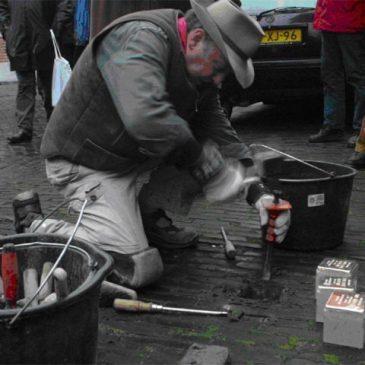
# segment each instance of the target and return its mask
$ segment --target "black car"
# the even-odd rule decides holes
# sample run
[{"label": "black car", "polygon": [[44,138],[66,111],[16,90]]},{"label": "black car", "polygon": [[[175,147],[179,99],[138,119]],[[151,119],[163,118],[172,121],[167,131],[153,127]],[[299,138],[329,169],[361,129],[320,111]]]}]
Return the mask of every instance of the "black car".
[{"label": "black car", "polygon": [[250,88],[243,90],[232,79],[227,81],[223,87],[222,94],[222,102],[228,112],[234,104],[251,103],[261,101],[268,104],[287,104],[310,99],[315,100],[322,100],[322,89],[320,75],[320,48],[321,44],[320,33],[313,28],[314,7],[316,0],[242,0],[242,8],[258,20],[265,33],[260,47],[253,58],[255,73],[255,79],[253,84]]},{"label": "black car", "polygon": [[[320,79],[320,34],[312,28],[315,0],[232,0],[237,3],[241,3],[242,8],[258,20],[265,32],[261,46],[253,58],[255,70],[255,81],[250,88],[243,90],[235,80],[233,76],[224,83],[221,93],[222,104],[229,115],[234,105],[251,103],[259,101],[270,104],[280,104],[293,103],[299,100],[320,99],[322,91]],[[103,27],[117,17],[135,11],[169,7],[173,7],[185,11],[191,6],[189,0],[168,0],[138,1],[91,0],[91,36],[95,35]]]}]

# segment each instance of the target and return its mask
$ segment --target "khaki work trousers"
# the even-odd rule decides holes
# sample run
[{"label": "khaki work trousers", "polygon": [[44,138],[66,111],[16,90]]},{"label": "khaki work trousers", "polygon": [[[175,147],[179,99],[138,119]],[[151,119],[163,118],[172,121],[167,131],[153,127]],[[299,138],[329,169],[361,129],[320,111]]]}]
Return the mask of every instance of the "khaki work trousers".
[{"label": "khaki work trousers", "polygon": [[[46,160],[46,171],[49,182],[69,201],[69,214],[78,215],[85,200],[88,200],[80,225],[76,233],[76,237],[93,244],[106,251],[122,254],[131,254],[142,251],[149,247],[147,238],[145,234],[141,216],[140,205],[144,211],[156,207],[180,213],[187,214],[196,196],[200,189],[188,174],[181,173],[173,167],[160,167],[156,169],[159,163],[149,163],[141,166],[128,174],[106,171],[99,171],[61,159]],[[36,231],[40,233],[50,233],[70,236],[75,228],[74,224],[63,220],[47,219]],[[30,229],[31,232],[40,221],[34,221]],[[139,202],[139,196],[143,197]]]}]

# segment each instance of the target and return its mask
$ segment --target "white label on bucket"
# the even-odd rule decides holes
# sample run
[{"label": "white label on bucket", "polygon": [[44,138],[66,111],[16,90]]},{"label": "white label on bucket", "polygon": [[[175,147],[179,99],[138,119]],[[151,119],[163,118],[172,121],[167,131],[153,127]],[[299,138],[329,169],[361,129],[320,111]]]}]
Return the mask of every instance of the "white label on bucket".
[{"label": "white label on bucket", "polygon": [[316,194],[308,195],[308,207],[310,207],[323,206],[325,203],[325,194],[323,193],[321,194]]}]

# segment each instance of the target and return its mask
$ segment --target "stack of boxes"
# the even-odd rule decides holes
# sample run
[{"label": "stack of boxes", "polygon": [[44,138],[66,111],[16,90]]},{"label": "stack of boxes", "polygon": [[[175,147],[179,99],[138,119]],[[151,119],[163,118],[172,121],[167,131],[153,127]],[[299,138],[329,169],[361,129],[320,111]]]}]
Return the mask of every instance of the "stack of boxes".
[{"label": "stack of boxes", "polygon": [[323,322],[323,342],[359,348],[364,348],[364,327],[365,299],[364,295],[356,293],[357,285],[357,275],[359,267],[357,261],[342,259],[330,258],[326,258],[317,266],[316,277],[316,322]]}]

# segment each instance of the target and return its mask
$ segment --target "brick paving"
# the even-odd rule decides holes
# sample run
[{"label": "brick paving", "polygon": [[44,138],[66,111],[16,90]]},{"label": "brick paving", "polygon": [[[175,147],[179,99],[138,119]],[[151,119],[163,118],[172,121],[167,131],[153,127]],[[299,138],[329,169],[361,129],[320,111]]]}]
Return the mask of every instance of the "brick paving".
[{"label": "brick paving", "polygon": [[[196,342],[227,347],[231,353],[232,364],[274,364],[304,365],[317,364],[364,365],[365,351],[322,343],[322,326],[314,322],[314,279],[316,266],[326,256],[354,258],[360,262],[359,290],[363,292],[365,287],[364,263],[365,257],[365,171],[360,171],[355,177],[344,241],[342,245],[335,249],[315,252],[300,252],[289,250],[273,250],[273,278],[266,293],[267,286],[262,288],[263,295],[249,295],[247,290],[248,283],[254,283],[260,289],[259,277],[261,273],[263,258],[257,213],[241,201],[209,207],[203,200],[198,199],[188,217],[174,217],[176,221],[193,225],[201,232],[201,239],[197,249],[162,253],[165,265],[165,276],[157,283],[139,292],[139,298],[170,306],[219,310],[228,303],[240,306],[246,314],[238,321],[231,321],[225,318],[160,314],[120,314],[109,308],[100,308],[98,358],[98,364],[173,364],[178,362],[192,343]],[[0,87],[1,134],[0,143],[0,234],[5,235],[13,233],[11,200],[18,193],[31,188],[40,194],[43,211],[47,212],[61,202],[61,198],[50,186],[46,180],[43,162],[39,155],[40,139],[45,126],[45,113],[38,99],[34,140],[29,144],[11,146],[7,144],[6,135],[14,128],[16,83],[2,83]],[[321,116],[299,107],[290,111],[267,108],[260,112],[250,113],[239,107],[235,110],[233,121],[239,133],[247,143],[260,143],[269,145],[303,159],[342,163],[352,152],[342,143],[309,145],[306,141],[309,134],[318,131]],[[223,254],[219,229],[221,225],[225,226],[227,233],[238,249],[237,259],[231,262],[226,260]],[[335,226],[335,221],[328,224]]]},{"label": "brick paving", "polygon": [[0,63],[4,62],[8,62],[8,58],[6,52],[6,44],[1,34],[0,37]]}]

